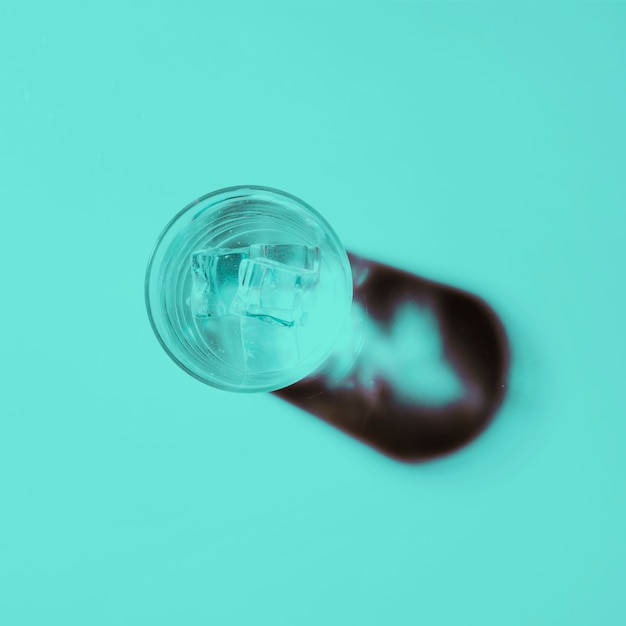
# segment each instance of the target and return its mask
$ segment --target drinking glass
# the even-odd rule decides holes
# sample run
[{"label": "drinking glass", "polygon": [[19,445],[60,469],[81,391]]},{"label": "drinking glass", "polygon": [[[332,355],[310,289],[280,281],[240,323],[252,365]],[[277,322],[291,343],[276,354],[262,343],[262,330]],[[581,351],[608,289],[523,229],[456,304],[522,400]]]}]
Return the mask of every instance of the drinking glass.
[{"label": "drinking glass", "polygon": [[237,186],[212,192],[192,202],[176,215],[159,236],[149,260],[146,275],[145,292],[148,314],[156,336],[167,353],[183,369],[201,381],[220,389],[242,392],[262,392],[280,389],[322,370],[342,337],[349,331],[352,296],[352,274],[346,251],[330,225],[319,213],[299,198],[280,190],[258,186]]}]

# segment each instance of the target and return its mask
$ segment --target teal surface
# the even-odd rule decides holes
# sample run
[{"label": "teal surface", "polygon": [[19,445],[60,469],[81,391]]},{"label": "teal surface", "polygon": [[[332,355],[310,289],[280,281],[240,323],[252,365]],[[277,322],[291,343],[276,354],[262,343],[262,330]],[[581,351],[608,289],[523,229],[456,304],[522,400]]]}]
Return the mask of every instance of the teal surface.
[{"label": "teal surface", "polygon": [[[7,626],[420,624],[493,626],[619,624],[626,622],[626,465],[624,248],[626,181],[626,7],[622,4],[220,4],[163,2],[39,2],[0,4],[0,270],[3,294],[0,317],[0,623]],[[353,251],[480,294],[500,313],[512,340],[513,358],[509,395],[493,426],[470,447],[445,459],[416,467],[395,463],[270,395],[235,395],[205,387],[176,367],[160,348],[149,326],[143,302],[144,269],[152,244],[167,221],[189,201],[211,190],[234,184],[263,184],[293,192],[319,210]]]}]

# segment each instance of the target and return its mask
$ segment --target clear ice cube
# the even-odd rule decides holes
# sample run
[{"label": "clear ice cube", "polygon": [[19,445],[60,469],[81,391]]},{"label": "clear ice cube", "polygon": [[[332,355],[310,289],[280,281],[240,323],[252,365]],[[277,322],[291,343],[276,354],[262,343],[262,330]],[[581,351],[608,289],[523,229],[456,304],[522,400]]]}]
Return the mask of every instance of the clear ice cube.
[{"label": "clear ice cube", "polygon": [[205,345],[214,356],[225,364],[240,371],[245,369],[245,365],[241,335],[241,317],[236,315],[224,315],[217,317],[196,318],[195,322],[203,337]]},{"label": "clear ice cube", "polygon": [[239,317],[241,326],[241,345],[245,370],[252,373],[261,373],[286,370],[296,368],[300,359],[299,353],[298,332],[298,326],[286,326],[278,324],[269,324],[261,318],[249,317]]},{"label": "clear ice cube", "polygon": [[193,254],[191,260],[193,279],[191,302],[192,311],[195,317],[200,319],[221,316],[229,314],[231,303],[238,289],[240,263],[249,256],[249,249],[233,249],[217,248],[197,252]]},{"label": "clear ice cube", "polygon": [[297,244],[254,244],[249,247],[249,257],[253,259],[264,259],[282,264],[292,268],[307,270],[319,274],[319,248],[306,246]]},{"label": "clear ice cube", "polygon": [[[239,288],[232,302],[231,311],[239,315],[253,317],[262,321],[289,327],[301,322],[307,311],[312,288],[319,279],[319,265],[302,256],[303,263],[298,266],[292,266],[271,260],[265,256],[241,260],[239,272]],[[311,267],[316,269],[306,269],[307,263]]]}]

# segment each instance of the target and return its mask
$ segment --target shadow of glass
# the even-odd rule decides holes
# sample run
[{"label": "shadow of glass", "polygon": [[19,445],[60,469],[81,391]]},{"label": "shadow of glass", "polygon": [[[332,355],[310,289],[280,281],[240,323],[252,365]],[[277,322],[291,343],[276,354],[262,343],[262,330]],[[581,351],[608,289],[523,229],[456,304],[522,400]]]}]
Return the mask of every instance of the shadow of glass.
[{"label": "shadow of glass", "polygon": [[311,413],[387,455],[406,462],[423,461],[450,453],[469,443],[488,426],[504,398],[510,358],[509,345],[503,325],[493,310],[482,300],[473,294],[408,273],[349,253],[354,283],[353,334],[329,361],[324,371],[275,392],[277,396]]}]

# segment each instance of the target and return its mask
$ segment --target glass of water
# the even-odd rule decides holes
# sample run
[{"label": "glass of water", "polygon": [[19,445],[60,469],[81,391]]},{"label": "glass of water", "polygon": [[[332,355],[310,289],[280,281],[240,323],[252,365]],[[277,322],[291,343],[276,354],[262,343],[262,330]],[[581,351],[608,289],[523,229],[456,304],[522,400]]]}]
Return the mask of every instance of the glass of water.
[{"label": "glass of water", "polygon": [[212,386],[231,391],[252,392],[271,391],[285,387],[321,370],[341,337],[349,328],[352,297],[352,275],[346,251],[332,228],[321,215],[300,199],[279,190],[257,186],[240,186],[212,192],[191,203],[173,218],[158,238],[148,264],[145,291],[148,314],[157,338],[174,361],[191,375]]}]

